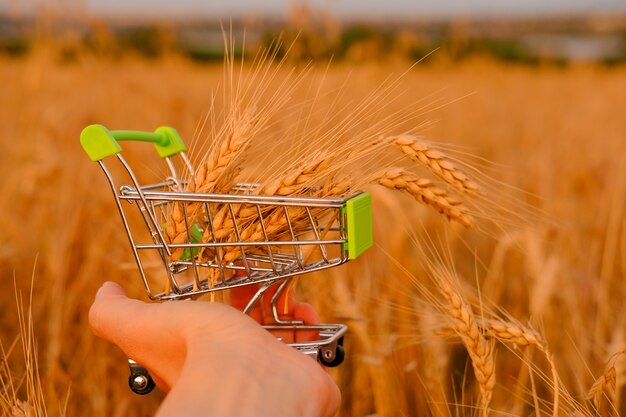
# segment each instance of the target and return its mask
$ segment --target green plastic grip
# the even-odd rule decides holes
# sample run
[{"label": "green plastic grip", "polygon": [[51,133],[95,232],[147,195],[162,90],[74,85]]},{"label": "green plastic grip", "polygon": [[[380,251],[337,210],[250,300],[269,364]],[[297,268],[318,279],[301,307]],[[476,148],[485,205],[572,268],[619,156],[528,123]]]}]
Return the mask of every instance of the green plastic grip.
[{"label": "green plastic grip", "polygon": [[143,141],[153,143],[160,157],[164,158],[178,154],[187,150],[186,146],[175,129],[170,127],[163,126],[158,128],[153,132],[147,132],[124,130],[110,131],[105,127],[98,124],[94,124],[84,128],[80,136],[80,142],[83,148],[92,161],[98,161],[121,152],[122,148],[117,141]]},{"label": "green plastic grip", "polygon": [[371,194],[364,192],[346,201],[344,208],[346,214],[347,226],[347,246],[349,259],[352,260],[358,257],[362,253],[373,245],[372,209],[371,202]]}]

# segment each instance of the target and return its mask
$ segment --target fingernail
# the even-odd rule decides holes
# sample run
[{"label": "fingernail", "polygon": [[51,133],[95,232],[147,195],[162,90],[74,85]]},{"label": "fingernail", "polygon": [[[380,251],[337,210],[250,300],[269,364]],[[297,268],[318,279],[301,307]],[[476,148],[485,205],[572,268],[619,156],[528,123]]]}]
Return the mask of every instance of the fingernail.
[{"label": "fingernail", "polygon": [[102,285],[97,291],[95,296],[95,300],[98,300],[101,296],[101,295],[104,285]]},{"label": "fingernail", "polygon": [[97,300],[102,297],[104,293],[105,287],[112,285],[113,284],[109,281],[107,281],[102,284],[102,285],[98,290],[96,294],[95,299]]}]

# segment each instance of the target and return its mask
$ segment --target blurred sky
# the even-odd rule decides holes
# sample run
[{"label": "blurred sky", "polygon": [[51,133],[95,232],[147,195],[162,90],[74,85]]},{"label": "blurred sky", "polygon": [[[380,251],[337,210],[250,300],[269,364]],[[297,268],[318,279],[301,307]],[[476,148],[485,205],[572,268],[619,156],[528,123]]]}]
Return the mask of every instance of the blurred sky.
[{"label": "blurred sky", "polygon": [[[328,11],[338,17],[405,17],[467,15],[511,15],[601,12],[619,10],[626,11],[626,0],[440,0],[310,0],[305,3]],[[86,0],[87,11],[94,14],[127,14],[152,16],[157,15],[200,15],[209,17],[240,16],[258,15],[283,17],[294,0],[119,0]]]}]

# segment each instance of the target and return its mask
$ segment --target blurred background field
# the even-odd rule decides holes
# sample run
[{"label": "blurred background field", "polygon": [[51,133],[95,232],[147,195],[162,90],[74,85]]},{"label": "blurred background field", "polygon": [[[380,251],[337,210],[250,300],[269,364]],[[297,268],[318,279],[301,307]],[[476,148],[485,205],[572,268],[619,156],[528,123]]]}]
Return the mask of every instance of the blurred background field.
[{"label": "blurred background field", "polygon": [[[245,31],[249,51],[270,43],[281,33],[286,39],[299,38],[298,46],[290,55],[292,59],[330,59],[353,62],[394,58],[409,60],[420,60],[437,48],[438,52],[425,61],[449,60],[459,62],[477,56],[486,56],[501,61],[534,65],[545,63],[564,65],[574,62],[595,62],[607,65],[618,65],[626,60],[626,16],[623,9],[592,13],[580,13],[574,8],[543,14],[539,12],[514,13],[506,17],[476,12],[465,15],[450,14],[436,15],[405,13],[399,7],[395,14],[336,16],[328,9],[310,6],[305,2],[291,2],[282,14],[240,13],[234,17],[204,13],[173,14],[155,7],[127,15],[112,4],[108,7],[109,17],[90,14],[80,2],[64,2],[38,3],[9,8],[0,17],[0,53],[16,57],[27,54],[43,39],[54,37],[59,48],[59,60],[70,63],[86,52],[114,57],[130,53],[147,58],[156,58],[164,54],[175,52],[197,62],[219,62],[223,55],[222,24],[239,32]],[[477,4],[486,0],[473,0]]]},{"label": "blurred background field", "polygon": [[[626,274],[626,15],[618,13],[535,16],[350,20],[298,3],[291,5],[285,19],[242,17],[222,23],[234,36],[247,58],[282,35],[281,56],[291,46],[283,72],[313,64],[311,83],[325,90],[341,87],[347,92],[338,106],[345,113],[387,79],[400,79],[401,98],[381,104],[380,117],[403,108],[420,109],[423,136],[467,156],[491,179],[491,197],[515,212],[514,222],[496,227],[483,220],[476,231],[465,231],[431,215],[411,201],[375,187],[375,247],[360,260],[325,274],[299,280],[300,297],[318,307],[324,319],[350,324],[346,363],[333,371],[344,397],[340,416],[475,415],[476,383],[467,354],[458,341],[445,335],[444,301],[427,298],[424,288],[434,285],[418,243],[432,240],[459,278],[459,291],[472,304],[477,317],[505,317],[504,312],[541,333],[551,351],[559,376],[560,415],[621,415],[625,410],[621,395],[626,374],[626,314],[623,308]],[[117,211],[102,173],[78,145],[81,128],[96,122],[114,129],[152,130],[161,125],[174,126],[189,144],[211,139],[195,130],[210,107],[211,94],[223,78],[223,31],[216,19],[87,17],[78,6],[56,4],[25,12],[7,6],[0,18],[0,146],[0,219],[0,338],[6,359],[0,366],[3,416],[43,415],[34,401],[38,391],[24,376],[31,367],[22,355],[14,285],[32,311],[41,389],[48,415],[152,416],[162,396],[136,397],[126,387],[127,369],[123,353],[91,336],[86,314],[97,289],[105,279],[119,282],[136,297],[145,297]],[[551,415],[555,387],[547,362],[535,348],[497,344],[496,382],[491,415]],[[145,176],[156,180],[164,171],[157,156],[141,147],[130,147],[127,152]],[[588,391],[603,374],[606,381],[595,401]],[[394,125],[392,135],[415,126]],[[295,101],[308,99],[302,91]],[[6,386],[12,379],[16,393]]]}]

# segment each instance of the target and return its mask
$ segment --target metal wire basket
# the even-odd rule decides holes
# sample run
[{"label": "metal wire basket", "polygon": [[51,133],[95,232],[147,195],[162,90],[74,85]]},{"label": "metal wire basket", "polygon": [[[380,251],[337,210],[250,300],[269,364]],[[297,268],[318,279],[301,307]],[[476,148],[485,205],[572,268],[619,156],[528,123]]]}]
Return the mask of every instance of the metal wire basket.
[{"label": "metal wire basket", "polygon": [[[271,286],[278,286],[270,301],[274,323],[263,326],[270,330],[318,331],[319,340],[289,344],[327,366],[338,366],[343,360],[343,336],[348,328],[343,324],[305,324],[301,322],[280,320],[278,301],[294,276],[337,266],[357,257],[372,245],[372,219],[370,194],[360,192],[345,198],[315,198],[315,188],[310,188],[310,196],[282,196],[260,195],[257,183],[237,183],[228,194],[208,194],[185,191],[189,188],[181,176],[177,164],[193,179],[194,168],[185,153],[186,147],[177,132],[169,127],[160,127],[154,133],[131,131],[111,131],[100,125],[90,125],[82,131],[80,141],[88,156],[99,163],[110,185],[144,285],[150,300],[174,300],[198,297],[203,294],[249,285],[257,285],[258,289],[243,311],[248,314]],[[127,140],[151,142],[168,167],[170,176],[161,183],[142,185],[129,164],[121,154],[122,149],[118,142]],[[136,392],[150,391],[153,385],[147,372],[132,360],[130,386]],[[114,155],[121,166],[120,172],[130,180],[129,184],[119,185],[116,176],[104,162]],[[141,230],[131,230],[132,215],[140,217]]]}]

